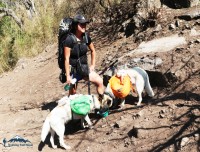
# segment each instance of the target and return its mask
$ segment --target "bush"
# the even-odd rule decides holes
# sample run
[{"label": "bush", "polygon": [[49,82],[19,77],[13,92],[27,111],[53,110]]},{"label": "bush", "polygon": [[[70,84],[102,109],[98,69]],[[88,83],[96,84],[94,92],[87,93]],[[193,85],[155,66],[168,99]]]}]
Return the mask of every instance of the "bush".
[{"label": "bush", "polygon": [[[57,31],[60,20],[65,16],[71,13],[72,9],[71,4],[71,0],[68,0],[67,4],[65,0],[60,6],[54,4],[54,2],[50,0],[44,1],[35,1],[35,5],[36,11],[30,17],[30,14],[27,14],[27,10],[21,4],[16,1],[11,4],[8,4],[10,8],[8,9],[12,9],[16,14],[23,22],[23,26],[22,30],[10,16],[4,16],[0,21],[0,42],[1,40],[0,47],[0,73],[10,70],[14,68],[19,58],[24,57],[31,57],[36,55],[40,53],[45,49],[47,45],[54,43],[57,39]],[[5,7],[4,3],[0,3],[0,7]],[[20,5],[22,7],[16,7]]]}]

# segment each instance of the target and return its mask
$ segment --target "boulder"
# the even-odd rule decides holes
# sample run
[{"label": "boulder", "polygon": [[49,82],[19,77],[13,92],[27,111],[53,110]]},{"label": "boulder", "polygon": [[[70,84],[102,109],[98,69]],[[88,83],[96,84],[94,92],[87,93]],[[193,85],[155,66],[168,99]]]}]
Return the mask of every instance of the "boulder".
[{"label": "boulder", "polygon": [[162,3],[168,6],[168,7],[175,8],[187,8],[197,6],[199,4],[199,0],[162,0]]},{"label": "boulder", "polygon": [[160,8],[161,6],[161,0],[148,0],[147,4],[148,2],[148,8],[152,9],[156,8]]},{"label": "boulder", "polygon": [[200,10],[196,9],[196,10],[189,11],[185,13],[182,15],[178,16],[179,19],[187,20],[188,21],[194,19],[199,19],[200,17]]}]

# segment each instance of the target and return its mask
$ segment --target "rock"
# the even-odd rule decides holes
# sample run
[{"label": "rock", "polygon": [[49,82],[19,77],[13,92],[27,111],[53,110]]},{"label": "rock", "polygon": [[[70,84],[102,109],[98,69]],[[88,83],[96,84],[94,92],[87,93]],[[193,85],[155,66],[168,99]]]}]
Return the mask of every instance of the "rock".
[{"label": "rock", "polygon": [[198,109],[194,109],[190,112],[195,116],[198,117],[200,114],[200,110]]},{"label": "rock", "polygon": [[159,0],[147,0],[148,8],[150,9],[161,8],[161,1]]},{"label": "rock", "polygon": [[142,110],[138,112],[138,116],[140,117],[143,116],[145,112],[143,111],[145,110]]},{"label": "rock", "polygon": [[107,60],[110,61],[112,61],[113,56],[112,58],[112,56],[108,56]]},{"label": "rock", "polygon": [[116,128],[120,128],[126,125],[126,122],[121,120],[120,120],[116,122],[114,126]]},{"label": "rock", "polygon": [[180,25],[180,23],[177,19],[175,22],[176,27],[179,27]]},{"label": "rock", "polygon": [[187,44],[186,39],[184,37],[180,37],[176,34],[177,35],[168,36],[170,37],[165,37],[157,39],[147,42],[142,42],[138,47],[138,48],[130,52],[131,53],[139,54],[148,53],[163,52],[167,52],[173,49],[174,49],[179,46],[185,44]]},{"label": "rock", "polygon": [[158,57],[152,58],[144,57],[146,58],[134,58],[132,59],[130,64],[133,64],[129,66],[133,67],[131,66],[136,66],[136,65],[146,70],[156,69],[155,68],[155,66],[157,66],[161,65],[163,61],[162,59]]},{"label": "rock", "polygon": [[186,57],[184,57],[180,60],[184,63],[187,63],[188,62],[190,58]]},{"label": "rock", "polygon": [[160,118],[164,118],[165,116],[165,115],[161,113],[159,116]]},{"label": "rock", "polygon": [[168,148],[170,152],[173,152],[174,151],[174,147],[172,146],[171,146]]},{"label": "rock", "polygon": [[164,109],[160,111],[159,114],[159,118],[164,118],[165,117],[165,113],[166,113],[165,109]]},{"label": "rock", "polygon": [[130,144],[131,146],[131,142],[129,138],[125,138],[124,141],[124,147],[128,147]]},{"label": "rock", "polygon": [[114,127],[114,125],[116,124],[112,123],[111,122],[110,127]]},{"label": "rock", "polygon": [[123,120],[124,118],[124,116],[120,116],[120,120]]},{"label": "rock", "polygon": [[154,65],[155,63],[155,66],[161,65],[163,61],[162,60],[161,58],[157,57],[155,59]]},{"label": "rock", "polygon": [[200,35],[200,31],[199,33],[195,28],[192,28],[190,32],[190,36],[199,36]]},{"label": "rock", "polygon": [[198,141],[200,136],[198,133],[194,135],[195,140]]},{"label": "rock", "polygon": [[164,1],[165,4],[169,5],[174,8],[180,8],[178,9],[183,8],[187,8],[191,7],[196,6],[199,4],[199,0],[171,0],[169,1]]},{"label": "rock", "polygon": [[200,39],[197,39],[193,42],[196,43],[200,43]]},{"label": "rock", "polygon": [[170,108],[174,110],[178,107],[177,106],[173,104],[172,104],[168,106],[170,107]]},{"label": "rock", "polygon": [[154,31],[157,32],[161,31],[162,29],[161,25],[159,24],[155,27]]},{"label": "rock", "polygon": [[104,124],[100,127],[103,128],[104,128],[108,125],[106,124]]},{"label": "rock", "polygon": [[184,139],[183,137],[180,144],[180,148],[182,148],[189,142],[189,138],[188,137],[184,137]]},{"label": "rock", "polygon": [[179,19],[183,19],[188,21],[194,19],[199,19],[200,17],[200,11],[197,9],[195,10],[190,11],[185,14],[178,16]]},{"label": "rock", "polygon": [[159,102],[155,105],[162,106],[163,106],[163,103]]},{"label": "rock", "polygon": [[169,27],[170,30],[172,30],[176,29],[176,26],[174,24],[170,24]]}]

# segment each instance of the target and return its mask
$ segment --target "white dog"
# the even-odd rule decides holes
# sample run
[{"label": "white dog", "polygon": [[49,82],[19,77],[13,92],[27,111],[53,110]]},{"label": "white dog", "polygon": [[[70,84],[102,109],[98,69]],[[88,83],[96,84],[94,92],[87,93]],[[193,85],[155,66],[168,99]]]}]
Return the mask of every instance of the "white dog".
[{"label": "white dog", "polygon": [[[135,68],[118,69],[115,70],[117,77],[122,77],[122,78],[127,75],[130,77],[131,81],[132,84],[134,88],[136,88],[137,93],[139,97],[139,102],[138,100],[137,106],[141,106],[140,105],[142,101],[142,93],[144,89],[148,94],[151,97],[155,96],[154,95],[154,93],[150,84],[148,75],[145,70],[142,69],[138,67],[133,67]],[[113,93],[109,83],[108,84],[106,88],[105,93],[106,94],[107,94],[114,99],[116,98]],[[125,101],[124,97],[123,99],[119,99],[121,100],[120,107],[122,108],[124,105]]]},{"label": "white dog", "polygon": [[[71,111],[70,100],[73,100],[75,97],[80,96],[82,95],[72,95],[69,97],[64,97],[58,101],[58,104],[48,115],[43,125],[41,135],[41,141],[44,142],[49,132],[51,133],[50,141],[52,146],[54,149],[58,147],[54,144],[54,138],[55,132],[59,137],[59,141],[61,146],[66,149],[70,149],[71,147],[65,144],[64,141],[65,124],[69,122],[70,120],[75,119],[81,119],[81,124],[83,128],[88,127],[84,124],[84,120],[86,121],[89,127],[93,126],[88,115],[78,115]],[[96,96],[92,95],[86,95],[89,97],[90,103],[90,108],[91,110],[98,109],[105,106],[105,104],[110,104],[107,106],[111,106],[112,102],[112,99],[108,96],[104,96],[103,100],[100,102]]]}]

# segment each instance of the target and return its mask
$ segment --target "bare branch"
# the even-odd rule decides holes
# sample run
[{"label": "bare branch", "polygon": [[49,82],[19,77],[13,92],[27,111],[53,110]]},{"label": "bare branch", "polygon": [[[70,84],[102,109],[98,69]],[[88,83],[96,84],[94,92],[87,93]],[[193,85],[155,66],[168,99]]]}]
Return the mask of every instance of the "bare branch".
[{"label": "bare branch", "polygon": [[9,16],[13,18],[16,23],[17,23],[20,28],[22,28],[22,23],[21,19],[18,18],[12,9],[4,8],[0,7],[0,13],[6,14],[3,16]]},{"label": "bare branch", "polygon": [[25,8],[31,12],[31,14],[36,13],[34,0],[23,0],[22,3],[24,4]]}]

